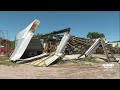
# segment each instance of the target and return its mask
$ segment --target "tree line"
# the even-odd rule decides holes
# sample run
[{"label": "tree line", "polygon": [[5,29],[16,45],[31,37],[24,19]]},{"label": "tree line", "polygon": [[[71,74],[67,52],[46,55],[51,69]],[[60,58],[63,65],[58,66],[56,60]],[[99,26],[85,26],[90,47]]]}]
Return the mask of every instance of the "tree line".
[{"label": "tree line", "polygon": [[[96,39],[101,37],[105,38],[105,35],[103,33],[93,32],[87,32],[89,33],[85,36],[88,38],[91,39]],[[43,35],[45,40],[46,39],[47,42],[48,40],[54,38],[51,36],[44,36],[45,35],[41,34],[37,33],[36,35],[35,33],[33,37],[37,38],[42,37],[43,37]],[[15,47],[15,40],[11,41],[10,42],[10,47],[14,49]]]}]

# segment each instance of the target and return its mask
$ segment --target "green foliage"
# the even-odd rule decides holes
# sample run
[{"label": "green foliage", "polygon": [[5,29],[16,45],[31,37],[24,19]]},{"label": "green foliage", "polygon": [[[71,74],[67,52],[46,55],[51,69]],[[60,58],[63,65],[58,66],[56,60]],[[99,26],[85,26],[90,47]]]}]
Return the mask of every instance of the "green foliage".
[{"label": "green foliage", "polygon": [[14,49],[15,47],[15,40],[11,41],[10,42],[10,47]]},{"label": "green foliage", "polygon": [[45,36],[42,34],[37,33],[36,35],[35,33],[33,37],[38,38],[42,38],[46,41],[43,42],[47,42],[51,39],[53,39],[53,36],[51,35],[47,35]]},{"label": "green foliage", "polygon": [[0,65],[13,66],[17,65],[17,64],[12,62],[8,60],[9,61],[3,60],[1,60],[0,63]]},{"label": "green foliage", "polygon": [[35,33],[33,37],[39,38],[43,36],[43,34],[41,34],[37,33],[36,35]]},{"label": "green foliage", "polygon": [[97,62],[94,57],[88,56],[79,60],[84,61],[93,62]]},{"label": "green foliage", "polygon": [[1,40],[0,41],[0,45],[7,47],[5,46],[8,45],[8,47],[14,48],[15,46],[15,40],[11,41],[6,41],[8,42],[4,41],[3,43],[1,36],[0,38]]},{"label": "green foliage", "polygon": [[102,33],[94,32],[90,32],[87,34],[87,38],[93,39],[102,38],[100,37],[104,37],[106,36]]}]

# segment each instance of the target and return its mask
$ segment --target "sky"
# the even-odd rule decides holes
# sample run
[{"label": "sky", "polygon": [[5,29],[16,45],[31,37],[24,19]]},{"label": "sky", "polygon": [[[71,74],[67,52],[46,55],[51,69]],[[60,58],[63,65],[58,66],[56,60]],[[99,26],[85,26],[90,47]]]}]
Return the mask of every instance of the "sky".
[{"label": "sky", "polygon": [[[53,31],[59,30],[70,27],[69,28],[71,29],[70,34],[71,35],[73,35],[86,38],[88,32],[97,32],[102,33],[106,36],[106,40],[109,41],[115,41],[120,40],[120,12],[118,11],[0,11],[0,30],[5,31],[3,32],[8,31],[8,38],[11,40],[14,40],[17,33],[19,32],[25,28],[35,19],[41,20],[40,21],[40,26],[36,29],[35,34],[38,33],[42,34],[49,33]],[[5,35],[1,37],[6,37],[7,35],[7,34],[3,34]],[[4,35],[2,34],[0,34],[0,35]]]}]

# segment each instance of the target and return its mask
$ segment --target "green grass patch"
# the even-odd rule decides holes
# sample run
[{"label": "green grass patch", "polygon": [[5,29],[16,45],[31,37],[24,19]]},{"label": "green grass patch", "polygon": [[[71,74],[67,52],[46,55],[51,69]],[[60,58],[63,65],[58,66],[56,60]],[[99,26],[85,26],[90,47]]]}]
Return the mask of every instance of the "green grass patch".
[{"label": "green grass patch", "polygon": [[68,60],[67,61],[61,60],[57,61],[57,64],[63,64],[68,62],[69,64],[69,62],[74,63],[81,63],[88,62],[99,63],[99,61],[94,60],[97,58],[89,56],[87,57],[78,59]]},{"label": "green grass patch", "polygon": [[9,60],[1,60],[0,63],[0,65],[13,66],[17,65],[17,64],[12,62]]},{"label": "green grass patch", "polygon": [[96,61],[94,57],[89,56],[81,59],[79,60],[83,61],[86,61],[96,63],[98,63],[98,61]]}]

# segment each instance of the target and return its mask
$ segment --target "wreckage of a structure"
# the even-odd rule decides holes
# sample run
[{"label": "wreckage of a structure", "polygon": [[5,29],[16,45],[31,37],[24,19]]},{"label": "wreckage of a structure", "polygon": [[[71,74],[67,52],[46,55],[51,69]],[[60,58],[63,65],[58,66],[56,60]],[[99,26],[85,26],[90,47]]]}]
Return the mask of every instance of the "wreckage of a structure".
[{"label": "wreckage of a structure", "polygon": [[[70,28],[68,28],[61,30],[56,31],[43,35],[43,37],[48,36],[54,36],[56,41],[53,41],[54,45],[53,45],[51,40],[48,40],[46,43],[44,43],[38,39],[33,38],[34,33],[38,26],[39,26],[40,22],[39,20],[34,20],[32,23],[23,30],[16,35],[16,38],[15,49],[11,55],[10,58],[11,61],[20,61],[24,62],[28,61],[32,61],[31,64],[39,66],[48,66],[58,60],[62,60],[66,55],[75,55],[77,56],[72,59],[74,59],[85,58],[83,57],[89,56],[93,53],[94,53],[97,48],[101,45],[106,56],[108,62],[113,61],[117,61],[113,54],[110,50],[111,49],[107,49],[106,44],[102,38],[99,38],[95,40],[86,39],[73,36],[70,36]],[[29,56],[27,56],[29,52],[36,52],[36,54]],[[36,42],[39,43],[38,46],[32,44],[35,40],[39,40]],[[64,35],[58,35],[62,33],[64,33]],[[54,40],[53,37],[52,40]],[[108,55],[110,54],[111,56]],[[77,55],[75,54],[79,54]],[[45,44],[45,47],[44,45]]]},{"label": "wreckage of a structure", "polygon": [[40,22],[41,21],[36,20],[35,19],[32,23],[23,30],[16,35],[15,49],[10,58],[10,59],[14,61],[19,59],[23,54],[28,45],[30,41],[33,36],[33,34],[35,31],[35,30],[38,26]]},{"label": "wreckage of a structure", "polygon": [[[45,56],[48,56],[48,58],[44,60],[43,65],[47,66],[49,65],[59,58],[60,58],[64,55],[63,52],[65,51],[63,51],[65,48],[65,44],[66,46],[68,39],[69,41],[70,36],[69,33],[70,31],[68,27],[68,30],[64,29],[66,30],[62,30],[58,32],[53,32],[53,34],[59,33],[63,33],[64,31],[64,35],[61,41],[57,47],[56,51],[51,54],[43,52],[42,54],[32,57],[28,58],[22,59],[21,58],[25,51],[30,41],[33,36],[33,34],[35,30],[38,26],[40,22],[41,21],[35,20],[29,25],[29,26],[17,34],[16,37],[15,49],[12,54],[10,58],[12,61],[27,61],[35,59],[41,58]],[[50,34],[52,34],[51,32]]]}]

